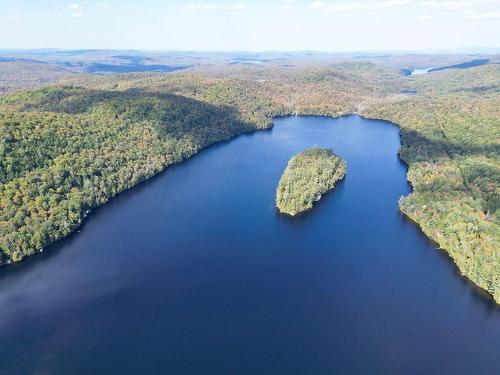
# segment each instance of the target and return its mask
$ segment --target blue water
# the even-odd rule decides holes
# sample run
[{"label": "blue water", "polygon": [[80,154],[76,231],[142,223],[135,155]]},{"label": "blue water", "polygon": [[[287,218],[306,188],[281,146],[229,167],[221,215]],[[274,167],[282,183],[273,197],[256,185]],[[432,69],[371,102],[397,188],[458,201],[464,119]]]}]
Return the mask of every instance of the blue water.
[{"label": "blue water", "polygon": [[[5,374],[322,374],[496,374],[500,368],[500,310],[459,275],[452,262],[398,212],[397,198],[409,193],[405,168],[396,155],[399,144],[398,128],[388,123],[351,116],[338,119],[310,117],[277,118],[274,129],[243,136],[215,146],[118,197],[92,213],[81,231],[23,262],[0,269],[0,373]],[[296,218],[280,216],[274,208],[275,188],[290,156],[314,145],[330,147],[348,162],[347,177],[322,199],[312,211]]]},{"label": "blue water", "polygon": [[420,68],[412,69],[410,76],[419,75],[426,74],[434,68],[431,67],[429,68]]}]

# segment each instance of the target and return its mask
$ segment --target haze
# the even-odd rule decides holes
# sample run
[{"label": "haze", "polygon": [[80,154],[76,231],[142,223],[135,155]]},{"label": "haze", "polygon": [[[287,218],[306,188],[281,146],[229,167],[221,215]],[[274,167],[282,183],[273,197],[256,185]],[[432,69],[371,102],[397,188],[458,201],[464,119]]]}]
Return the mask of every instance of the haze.
[{"label": "haze", "polygon": [[171,1],[148,0],[139,2],[128,0],[67,1],[53,0],[43,1],[21,0],[16,1],[0,0],[0,48],[111,48],[115,49],[224,51],[263,50],[317,50],[326,51],[464,49],[476,47],[488,48],[497,47],[500,33],[500,0],[450,1],[380,0],[341,1],[279,0],[191,1],[187,0]]}]

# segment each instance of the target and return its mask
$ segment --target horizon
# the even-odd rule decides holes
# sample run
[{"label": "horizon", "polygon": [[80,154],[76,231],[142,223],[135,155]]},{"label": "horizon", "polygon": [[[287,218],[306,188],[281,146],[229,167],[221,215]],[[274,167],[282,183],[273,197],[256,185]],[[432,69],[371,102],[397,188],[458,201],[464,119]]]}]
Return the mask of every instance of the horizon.
[{"label": "horizon", "polygon": [[444,49],[434,48],[417,50],[411,49],[388,50],[383,49],[363,50],[315,50],[311,49],[293,50],[220,50],[163,49],[148,49],[126,48],[68,48],[50,47],[28,48],[5,48],[0,46],[0,51],[5,52],[29,52],[52,51],[67,51],[72,52],[83,51],[87,52],[96,51],[125,51],[147,53],[189,53],[212,54],[235,54],[242,53],[261,54],[284,53],[293,53],[297,54],[304,53],[314,53],[326,55],[337,54],[351,54],[362,53],[371,54],[386,53],[395,55],[400,54],[429,55],[438,54],[450,55],[459,54],[495,54],[500,53],[500,46],[496,47],[485,47],[473,46],[460,48]]}]

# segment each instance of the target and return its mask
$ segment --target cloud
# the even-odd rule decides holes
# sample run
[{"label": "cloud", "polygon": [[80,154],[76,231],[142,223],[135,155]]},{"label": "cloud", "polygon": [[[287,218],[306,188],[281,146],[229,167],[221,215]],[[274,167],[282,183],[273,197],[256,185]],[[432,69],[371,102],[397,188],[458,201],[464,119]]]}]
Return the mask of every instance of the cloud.
[{"label": "cloud", "polygon": [[75,10],[80,9],[84,9],[84,6],[80,4],[76,3],[71,3],[67,5],[68,8],[75,9]]},{"label": "cloud", "polygon": [[433,15],[421,15],[423,16],[419,16],[418,19],[421,20],[429,20],[434,19],[437,17]]},{"label": "cloud", "polygon": [[314,2],[309,4],[308,7],[314,9],[318,9],[325,8],[326,6],[326,4],[320,1],[316,1]]},{"label": "cloud", "polygon": [[358,11],[364,11],[382,9],[400,6],[407,5],[411,4],[410,0],[383,0],[385,1],[371,2],[354,2],[328,5],[320,1],[316,1],[308,5],[309,8],[318,9],[322,9],[326,10],[339,12]]},{"label": "cloud", "polygon": [[83,17],[83,14],[78,12],[76,12],[72,14],[72,17],[78,18]]},{"label": "cloud", "polygon": [[97,3],[95,6],[95,8],[102,9],[111,7],[110,6],[110,5],[106,3]]},{"label": "cloud", "polygon": [[403,6],[414,5],[418,7],[445,11],[470,11],[476,7],[481,6],[485,6],[495,4],[500,4],[500,0],[448,0],[444,1],[436,0],[426,0],[417,2],[410,0],[401,0],[357,1],[330,4],[319,0],[309,3],[308,7],[313,9],[326,10],[340,12],[368,11],[373,10],[377,10]]},{"label": "cloud", "polygon": [[474,7],[486,5],[496,4],[500,4],[500,0],[465,0],[445,1],[429,0],[418,2],[418,7],[424,7],[432,9],[447,11],[454,11],[465,10]]},{"label": "cloud", "polygon": [[209,10],[213,11],[218,10],[231,10],[235,11],[239,10],[243,10],[248,9],[246,5],[241,3],[233,4],[230,5],[218,3],[199,3],[197,4],[191,4],[185,5],[182,9],[186,11],[192,11]]},{"label": "cloud", "polygon": [[17,22],[18,21],[23,21],[25,18],[21,16],[15,15],[10,15],[6,17],[9,19]]},{"label": "cloud", "polygon": [[437,1],[432,0],[428,1],[423,1],[418,4],[421,7],[425,7],[433,9],[444,10],[461,10],[469,7],[470,5],[470,1]]},{"label": "cloud", "polygon": [[485,20],[496,19],[500,19],[500,12],[486,12],[488,13],[476,14],[478,13],[472,14],[467,14],[462,18],[465,20]]},{"label": "cloud", "polygon": [[243,4],[239,3],[234,5],[233,5],[228,9],[235,10],[243,10],[247,8],[247,6]]}]

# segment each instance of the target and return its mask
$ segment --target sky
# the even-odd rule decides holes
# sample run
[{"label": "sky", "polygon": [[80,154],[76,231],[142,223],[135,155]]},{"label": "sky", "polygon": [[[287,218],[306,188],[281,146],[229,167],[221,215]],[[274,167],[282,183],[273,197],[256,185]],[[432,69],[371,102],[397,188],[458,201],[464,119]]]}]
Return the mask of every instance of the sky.
[{"label": "sky", "polygon": [[500,0],[295,0],[136,0],[0,0],[0,48],[8,49],[27,48],[102,49],[106,48],[115,49],[217,51],[280,51],[303,50],[332,51],[380,51],[446,49],[456,49],[476,47],[500,48]]}]

